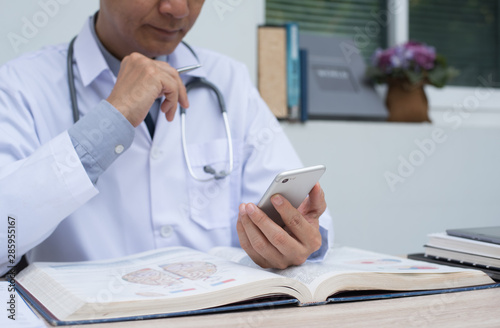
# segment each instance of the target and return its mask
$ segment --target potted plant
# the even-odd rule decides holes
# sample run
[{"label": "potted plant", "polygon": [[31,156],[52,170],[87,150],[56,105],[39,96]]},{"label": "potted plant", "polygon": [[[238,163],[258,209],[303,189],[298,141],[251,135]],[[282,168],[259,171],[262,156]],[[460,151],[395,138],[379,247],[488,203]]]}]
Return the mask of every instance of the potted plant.
[{"label": "potted plant", "polygon": [[411,41],[383,50],[378,48],[372,56],[372,63],[367,69],[367,78],[376,83],[388,83],[386,105],[389,111],[389,121],[415,122],[430,122],[428,115],[428,101],[424,91],[424,85],[429,84],[439,88],[443,87],[449,80],[458,74],[457,70],[448,66],[444,57],[436,53],[435,48],[419,42]]}]

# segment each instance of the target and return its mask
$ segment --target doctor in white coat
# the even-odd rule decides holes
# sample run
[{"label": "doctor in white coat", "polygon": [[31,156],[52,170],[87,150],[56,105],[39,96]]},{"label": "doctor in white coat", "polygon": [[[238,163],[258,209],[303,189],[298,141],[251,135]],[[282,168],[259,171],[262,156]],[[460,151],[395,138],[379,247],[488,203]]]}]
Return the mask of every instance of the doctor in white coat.
[{"label": "doctor in white coat", "polygon": [[[68,57],[73,72],[79,119],[75,124],[72,112],[67,74],[68,44],[52,46],[13,60],[0,68],[0,246],[0,270],[3,274],[25,254],[29,261],[72,261],[106,259],[161,247],[183,245],[202,250],[221,245],[241,246],[256,263],[264,267],[282,268],[322,257],[332,240],[332,228],[321,187],[317,184],[299,209],[294,209],[284,197],[276,196],[272,199],[287,226],[284,230],[273,222],[255,206],[274,176],[282,170],[302,167],[301,162],[275,119],[252,84],[243,65],[222,55],[198,48],[192,51],[180,41],[193,25],[203,5],[204,0],[101,0],[99,12],[85,22],[73,45],[74,53]],[[194,88],[187,93],[185,84],[197,78],[204,78],[216,86],[224,97],[232,140],[232,157],[229,150],[224,122],[214,91],[207,87]],[[232,171],[221,180],[203,169],[208,165],[217,172],[228,171],[230,157],[233,161]],[[185,141],[182,137],[178,105],[186,108]],[[180,75],[175,69],[197,64],[203,67]],[[149,128],[143,121],[148,114],[153,118]],[[183,142],[185,142],[190,166],[184,157]]]}]

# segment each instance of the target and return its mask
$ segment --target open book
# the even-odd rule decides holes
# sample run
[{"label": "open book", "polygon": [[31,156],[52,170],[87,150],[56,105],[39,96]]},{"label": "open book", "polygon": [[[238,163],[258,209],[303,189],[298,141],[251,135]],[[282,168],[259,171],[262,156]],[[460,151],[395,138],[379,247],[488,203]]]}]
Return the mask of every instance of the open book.
[{"label": "open book", "polygon": [[[216,247],[208,254],[183,247],[175,247],[155,250],[118,259],[102,261],[66,263],[48,263],[42,262],[31,264],[17,276],[17,289],[53,324],[70,324],[161,317],[207,311],[217,311],[240,307],[245,300],[251,305],[264,298],[274,296],[287,296],[286,300],[278,301],[272,304],[296,303],[300,305],[323,304],[332,300],[331,296],[344,291],[363,291],[372,290],[395,291],[438,290],[493,284],[493,280],[481,271],[443,266],[349,248],[336,248],[329,250],[324,262],[310,262],[283,270],[264,270],[255,265],[241,249]],[[235,306],[230,304],[240,302]]]}]

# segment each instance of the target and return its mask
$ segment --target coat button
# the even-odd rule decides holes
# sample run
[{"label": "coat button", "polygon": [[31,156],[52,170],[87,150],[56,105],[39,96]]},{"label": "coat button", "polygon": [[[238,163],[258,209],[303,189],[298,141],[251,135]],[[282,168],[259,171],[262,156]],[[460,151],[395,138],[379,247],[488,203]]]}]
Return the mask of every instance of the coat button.
[{"label": "coat button", "polygon": [[157,160],[161,158],[163,156],[163,152],[162,150],[158,148],[154,148],[151,152],[151,157],[153,160]]},{"label": "coat button", "polygon": [[115,149],[114,150],[116,154],[121,154],[124,150],[124,146],[120,144],[120,145],[115,146]]},{"label": "coat button", "polygon": [[173,233],[173,229],[172,226],[168,225],[163,225],[160,230],[160,234],[163,238],[167,238],[171,237]]}]

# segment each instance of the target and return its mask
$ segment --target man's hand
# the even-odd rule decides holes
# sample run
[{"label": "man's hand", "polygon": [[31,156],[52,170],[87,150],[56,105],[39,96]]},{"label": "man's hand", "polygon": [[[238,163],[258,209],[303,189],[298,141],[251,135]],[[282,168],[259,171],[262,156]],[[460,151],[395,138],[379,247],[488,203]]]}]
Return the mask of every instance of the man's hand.
[{"label": "man's hand", "polygon": [[116,83],[107,101],[125,116],[134,127],[137,127],[145,118],[155,100],[161,96],[165,96],[165,100],[161,105],[161,111],[164,112],[168,121],[172,121],[176,111],[178,102],[186,109],[189,105],[185,87],[177,71],[168,64],[164,62],[154,60],[137,53],[133,53],[123,58]]},{"label": "man's hand", "polygon": [[245,250],[255,263],[265,268],[276,268],[283,269],[292,265],[299,265],[305,262],[310,255],[321,247],[322,239],[319,230],[319,218],[326,208],[324,193],[318,182],[297,210],[281,195],[274,195],[271,199],[275,208],[281,216],[287,227],[281,228],[253,203],[240,205],[237,226],[237,230],[241,247]]}]

